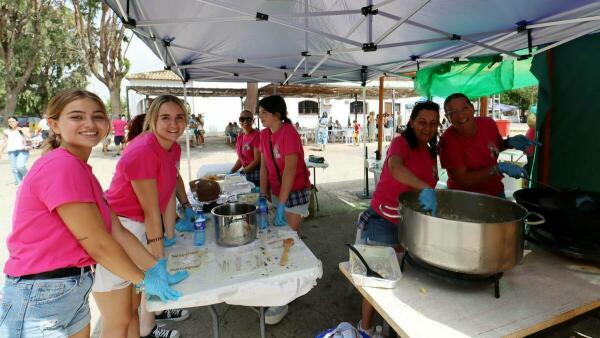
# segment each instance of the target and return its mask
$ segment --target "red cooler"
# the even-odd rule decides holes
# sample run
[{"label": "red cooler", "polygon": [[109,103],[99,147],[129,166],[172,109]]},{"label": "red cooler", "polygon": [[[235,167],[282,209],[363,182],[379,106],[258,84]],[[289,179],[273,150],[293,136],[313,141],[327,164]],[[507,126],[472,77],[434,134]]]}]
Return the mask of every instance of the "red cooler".
[{"label": "red cooler", "polygon": [[506,137],[509,135],[510,125],[510,121],[508,120],[495,120],[497,126],[500,134],[501,134],[502,137]]}]

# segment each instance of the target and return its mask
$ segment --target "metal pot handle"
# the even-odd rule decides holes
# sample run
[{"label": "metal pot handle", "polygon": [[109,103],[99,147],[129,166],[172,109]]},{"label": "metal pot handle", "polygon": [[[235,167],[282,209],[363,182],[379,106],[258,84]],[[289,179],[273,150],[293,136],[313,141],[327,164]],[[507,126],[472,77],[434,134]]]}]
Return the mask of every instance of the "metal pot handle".
[{"label": "metal pot handle", "polygon": [[[545,223],[545,217],[539,213],[535,212],[527,212],[526,216],[525,217],[525,222],[530,225],[540,225]],[[539,221],[529,221],[528,218],[530,216],[534,216],[540,219]]]},{"label": "metal pot handle", "polygon": [[389,214],[383,210],[384,208],[395,211],[397,210],[397,208],[393,208],[389,206],[382,204],[380,204],[379,207],[378,207],[382,214],[389,218],[400,219],[401,217],[402,216],[398,213],[394,214]]}]

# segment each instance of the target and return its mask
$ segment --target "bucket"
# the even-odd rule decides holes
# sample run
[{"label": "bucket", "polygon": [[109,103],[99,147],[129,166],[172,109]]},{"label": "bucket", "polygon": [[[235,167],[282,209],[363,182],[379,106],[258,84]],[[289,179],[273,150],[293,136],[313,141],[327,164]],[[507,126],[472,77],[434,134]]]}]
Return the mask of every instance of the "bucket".
[{"label": "bucket", "polygon": [[510,125],[510,121],[508,120],[497,120],[495,121],[498,128],[499,132],[502,137],[506,137],[509,135]]}]

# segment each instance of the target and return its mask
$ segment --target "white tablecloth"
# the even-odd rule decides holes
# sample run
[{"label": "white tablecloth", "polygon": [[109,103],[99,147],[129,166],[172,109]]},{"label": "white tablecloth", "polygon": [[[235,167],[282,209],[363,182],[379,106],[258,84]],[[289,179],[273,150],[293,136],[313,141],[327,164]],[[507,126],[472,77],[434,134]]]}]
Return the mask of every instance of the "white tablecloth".
[{"label": "white tablecloth", "polygon": [[[210,219],[207,225],[205,246],[199,247],[205,254],[199,269],[192,272],[188,278],[173,287],[184,294],[179,300],[164,303],[156,299],[148,300],[148,310],[155,311],[170,309],[203,306],[224,302],[232,305],[255,306],[278,306],[286,304],[310,291],[316,284],[316,280],[322,277],[322,264],[296,234],[289,227],[270,227],[271,232],[250,244],[241,247],[229,248],[218,246],[215,241],[215,233],[213,223]],[[177,245],[166,249],[166,254],[181,252],[196,248],[192,246],[192,233],[177,233]],[[286,238],[294,238],[294,244],[290,251],[287,265],[283,267],[278,264],[282,253],[282,241]],[[261,264],[258,268],[247,271],[242,268],[240,273],[236,272],[236,266],[243,266],[246,261],[256,262],[257,256]],[[230,262],[228,270],[223,268],[224,261]]]}]

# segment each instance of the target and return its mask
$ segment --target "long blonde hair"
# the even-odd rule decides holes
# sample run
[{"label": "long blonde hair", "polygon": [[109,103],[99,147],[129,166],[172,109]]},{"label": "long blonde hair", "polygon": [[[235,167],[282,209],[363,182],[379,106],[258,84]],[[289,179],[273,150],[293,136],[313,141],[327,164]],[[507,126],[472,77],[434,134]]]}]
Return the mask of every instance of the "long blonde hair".
[{"label": "long blonde hair", "polygon": [[[86,90],[74,88],[64,90],[55,95],[50,101],[46,109],[47,118],[49,119],[58,120],[66,105],[74,101],[84,99],[89,99],[97,103],[103,113],[108,117],[105,106],[101,99],[95,94]],[[49,134],[49,135],[42,145],[42,153],[46,153],[59,147],[61,141],[59,135],[56,135],[51,128]],[[103,136],[106,137],[110,132],[110,128],[109,128],[106,135]]]},{"label": "long blonde hair", "polygon": [[160,108],[163,104],[168,102],[172,102],[178,105],[185,114],[186,125],[188,121],[188,112],[187,108],[181,99],[173,95],[164,94],[166,95],[161,95],[154,99],[151,104],[147,111],[143,129],[145,131],[150,131],[155,132],[158,118],[158,113]]}]

